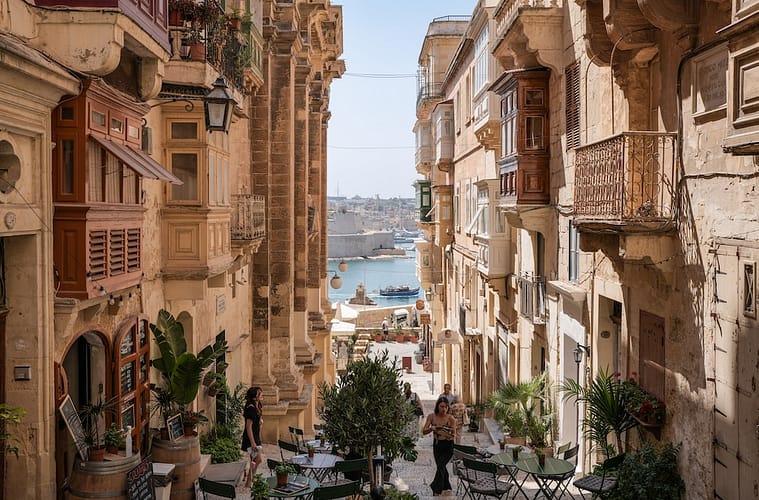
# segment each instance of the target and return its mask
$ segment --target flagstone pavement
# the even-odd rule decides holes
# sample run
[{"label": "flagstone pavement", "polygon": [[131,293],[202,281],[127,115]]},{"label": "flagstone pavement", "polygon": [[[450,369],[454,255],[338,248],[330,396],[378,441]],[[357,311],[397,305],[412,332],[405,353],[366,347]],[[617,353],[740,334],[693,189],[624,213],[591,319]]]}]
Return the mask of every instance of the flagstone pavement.
[{"label": "flagstone pavement", "polygon": [[[421,436],[417,444],[418,458],[414,463],[401,460],[394,461],[391,482],[401,489],[417,494],[421,500],[432,500],[433,496],[429,484],[435,475],[435,466],[432,450],[432,439],[431,435]],[[414,363],[413,353],[417,348],[417,344],[388,342],[372,343],[369,349],[369,355],[387,349],[391,357],[398,356],[398,366],[401,367],[401,357],[412,356],[412,371],[403,373],[403,381],[411,383],[412,391],[417,393],[424,406],[425,416],[433,410],[436,398],[442,391],[442,384],[446,381],[441,381],[438,375],[423,371],[421,365]],[[473,445],[478,448],[486,448],[494,444],[489,434],[480,428],[481,432],[470,432],[465,429],[461,434],[461,444]],[[264,443],[265,455],[270,458],[279,458],[280,453],[276,444]],[[530,498],[535,497],[538,489],[535,483],[528,479],[522,487]],[[453,491],[444,492],[443,496],[455,497],[458,480],[452,473],[452,465],[449,469]],[[570,485],[569,493],[564,495],[562,499],[581,498],[576,489]],[[268,472],[265,465],[262,465],[262,472]],[[517,498],[524,499],[520,494]]]}]

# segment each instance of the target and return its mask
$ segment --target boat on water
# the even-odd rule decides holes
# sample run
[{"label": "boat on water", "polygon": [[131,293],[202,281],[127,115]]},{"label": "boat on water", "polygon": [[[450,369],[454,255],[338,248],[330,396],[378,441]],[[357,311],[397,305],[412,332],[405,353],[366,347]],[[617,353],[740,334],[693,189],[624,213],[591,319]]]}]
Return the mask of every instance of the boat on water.
[{"label": "boat on water", "polygon": [[385,288],[380,288],[380,295],[387,297],[407,297],[419,295],[418,294],[420,287],[412,288],[408,286],[405,285],[401,286],[389,286]]}]

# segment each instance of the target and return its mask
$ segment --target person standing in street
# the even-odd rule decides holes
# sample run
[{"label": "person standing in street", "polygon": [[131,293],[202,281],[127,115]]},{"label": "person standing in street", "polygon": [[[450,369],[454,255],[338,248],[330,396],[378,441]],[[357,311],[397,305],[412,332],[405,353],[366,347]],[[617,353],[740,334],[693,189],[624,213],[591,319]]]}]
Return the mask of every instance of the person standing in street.
[{"label": "person standing in street", "polygon": [[256,472],[263,459],[261,435],[262,411],[262,389],[259,387],[250,387],[246,393],[244,413],[244,427],[242,437],[241,449],[248,454],[251,462],[247,481],[248,488]]},{"label": "person standing in street", "polygon": [[452,415],[456,421],[456,434],[455,443],[459,444],[461,439],[461,435],[463,431],[463,427],[465,423],[466,411],[466,406],[458,395],[454,395],[453,402],[450,407],[450,411]]},{"label": "person standing in street", "polygon": [[419,432],[419,423],[420,417],[424,414],[421,402],[417,394],[411,390],[411,384],[407,381],[404,385],[404,395],[407,402],[411,407],[414,413],[415,417],[408,422],[405,433],[415,441],[417,441]]},{"label": "person standing in street", "polygon": [[448,402],[449,407],[453,404],[455,396],[452,391],[450,383],[446,383],[445,385],[444,383],[444,389],[442,393],[438,396],[438,400],[440,398],[446,398]]},{"label": "person standing in street", "polygon": [[387,337],[387,336],[389,332],[389,328],[387,318],[385,318],[387,317],[383,318],[382,325],[381,323],[382,333],[383,337]]},{"label": "person standing in street", "polygon": [[443,491],[452,490],[447,465],[453,457],[453,445],[456,435],[456,423],[454,417],[449,414],[449,405],[448,400],[444,397],[440,397],[435,404],[434,412],[427,417],[423,430],[423,434],[433,433],[433,454],[436,465],[436,473],[430,486],[433,492],[433,496],[437,496],[441,495]]}]

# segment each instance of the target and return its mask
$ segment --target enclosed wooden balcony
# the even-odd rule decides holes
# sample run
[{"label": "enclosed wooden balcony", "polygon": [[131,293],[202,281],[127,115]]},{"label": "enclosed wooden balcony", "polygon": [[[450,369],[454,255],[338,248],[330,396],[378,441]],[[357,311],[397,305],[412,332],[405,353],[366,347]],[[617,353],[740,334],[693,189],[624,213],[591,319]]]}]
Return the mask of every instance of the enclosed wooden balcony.
[{"label": "enclosed wooden balcony", "polygon": [[434,159],[433,140],[430,120],[417,120],[414,129],[416,142],[415,147],[415,161],[416,171],[422,175],[426,175],[430,173]]},{"label": "enclosed wooden balcony", "polygon": [[574,202],[575,224],[587,231],[612,231],[622,233],[631,233],[663,229],[673,226],[675,214],[675,188],[677,180],[676,149],[676,135],[669,133],[645,132],[627,132],[577,149],[575,157],[575,177]]},{"label": "enclosed wooden balcony", "polygon": [[231,195],[232,216],[231,221],[231,238],[233,241],[237,240],[250,241],[263,238],[266,232],[265,199],[262,195],[243,194]]},{"label": "enclosed wooden balcony", "polygon": [[440,260],[435,258],[434,252],[437,250],[431,241],[416,241],[416,275],[423,289],[429,288],[434,285],[442,282],[442,270]]}]

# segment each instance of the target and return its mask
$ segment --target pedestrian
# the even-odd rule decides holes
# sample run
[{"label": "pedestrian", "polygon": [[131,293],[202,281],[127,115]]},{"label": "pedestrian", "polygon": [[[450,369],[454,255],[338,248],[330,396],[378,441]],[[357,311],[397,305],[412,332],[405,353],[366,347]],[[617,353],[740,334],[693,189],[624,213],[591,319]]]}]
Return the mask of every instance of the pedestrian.
[{"label": "pedestrian", "polygon": [[241,449],[249,454],[250,460],[250,470],[247,480],[247,486],[249,487],[256,472],[257,468],[261,463],[263,459],[263,451],[261,438],[262,408],[262,389],[259,387],[252,387],[246,392],[244,414],[244,427],[242,437]]},{"label": "pedestrian", "polygon": [[449,412],[449,405],[448,401],[445,397],[441,397],[436,401],[434,412],[427,417],[423,431],[423,434],[433,433],[433,454],[436,465],[436,474],[430,486],[433,492],[433,496],[440,496],[444,490],[452,490],[447,467],[448,462],[452,459],[453,453],[453,445],[456,435],[456,423],[454,418]]},{"label": "pedestrian", "polygon": [[386,316],[383,320],[381,325],[383,337],[386,337],[388,334],[389,330],[387,318]]},{"label": "pedestrian", "polygon": [[450,407],[450,411],[452,415],[456,421],[456,434],[455,443],[459,444],[461,439],[463,428],[465,424],[466,412],[466,406],[460,397],[454,394],[453,402]]},{"label": "pedestrian", "polygon": [[444,391],[437,397],[439,398],[445,397],[448,401],[449,406],[452,405],[454,400],[455,396],[452,391],[450,383],[446,383],[445,385],[444,383]]},{"label": "pedestrian", "polygon": [[414,416],[407,424],[405,433],[415,441],[418,439],[420,417],[424,414],[422,405],[417,394],[411,390],[411,384],[407,381],[404,385],[404,395],[406,400],[412,408]]}]

